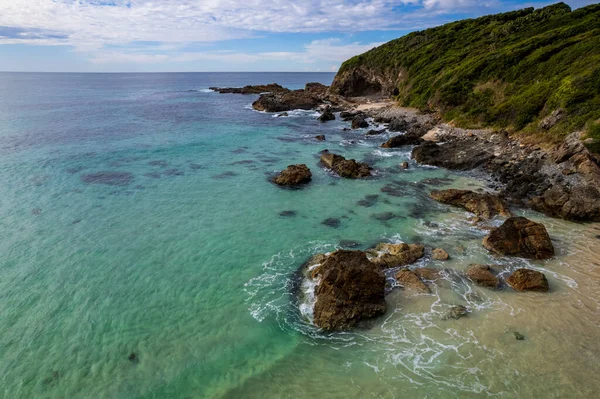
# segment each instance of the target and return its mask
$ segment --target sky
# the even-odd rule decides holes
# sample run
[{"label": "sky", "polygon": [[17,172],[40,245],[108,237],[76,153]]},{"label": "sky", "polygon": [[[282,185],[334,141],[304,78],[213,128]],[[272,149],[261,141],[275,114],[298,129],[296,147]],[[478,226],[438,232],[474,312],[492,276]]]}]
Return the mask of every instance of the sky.
[{"label": "sky", "polygon": [[[551,1],[478,0],[170,0],[0,0],[0,71],[73,72],[147,72],[232,71],[298,71],[335,72],[344,60],[410,32],[465,18],[470,18],[527,7],[541,7],[555,2]],[[577,8],[600,1],[566,0],[571,7]]]}]

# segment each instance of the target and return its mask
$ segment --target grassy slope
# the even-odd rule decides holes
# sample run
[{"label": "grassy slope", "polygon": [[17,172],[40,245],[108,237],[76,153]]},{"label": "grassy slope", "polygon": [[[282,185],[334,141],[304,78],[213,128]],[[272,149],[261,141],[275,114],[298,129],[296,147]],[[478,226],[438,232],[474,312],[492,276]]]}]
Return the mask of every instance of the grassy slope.
[{"label": "grassy slope", "polygon": [[510,128],[527,133],[539,133],[537,122],[557,108],[563,108],[568,116],[544,135],[547,139],[556,140],[571,132],[586,126],[591,134],[595,130],[600,140],[600,129],[595,126],[600,116],[600,3],[573,11],[562,2],[542,9],[529,9],[460,21],[419,32],[415,32],[346,61],[340,68],[340,73],[361,66],[380,72],[386,71],[403,72],[408,78],[398,82],[398,99],[403,105],[440,110],[446,120],[454,120],[462,126],[490,126]]}]

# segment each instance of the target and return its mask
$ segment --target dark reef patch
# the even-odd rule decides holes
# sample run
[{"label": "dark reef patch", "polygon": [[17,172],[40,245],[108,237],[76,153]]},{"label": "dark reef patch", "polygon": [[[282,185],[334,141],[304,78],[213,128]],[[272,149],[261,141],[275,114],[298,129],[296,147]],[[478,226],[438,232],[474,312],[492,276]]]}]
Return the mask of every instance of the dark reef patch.
[{"label": "dark reef patch", "polygon": [[213,179],[225,179],[237,176],[237,173],[230,171],[229,171],[216,175],[212,176]]},{"label": "dark reef patch", "polygon": [[284,217],[293,217],[297,216],[297,212],[293,210],[287,210],[279,213],[279,216]]},{"label": "dark reef patch", "polygon": [[322,224],[329,227],[334,228],[339,228],[341,225],[341,220],[337,218],[328,218],[324,220],[320,223]]},{"label": "dark reef patch", "polygon": [[366,195],[363,199],[358,201],[357,204],[359,206],[366,207],[370,207],[374,206],[378,202],[379,196],[380,195]]},{"label": "dark reef patch", "polygon": [[134,179],[133,174],[128,172],[108,171],[102,171],[95,173],[81,175],[80,178],[82,182],[90,184],[99,184],[115,186],[126,186],[130,184]]}]

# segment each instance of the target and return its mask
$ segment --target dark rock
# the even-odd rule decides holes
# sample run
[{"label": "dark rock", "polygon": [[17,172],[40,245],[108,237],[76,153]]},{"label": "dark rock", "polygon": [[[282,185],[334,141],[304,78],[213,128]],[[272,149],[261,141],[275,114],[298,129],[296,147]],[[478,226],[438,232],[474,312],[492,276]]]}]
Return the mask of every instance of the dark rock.
[{"label": "dark rock", "polygon": [[361,178],[371,176],[370,167],[364,163],[359,163],[352,159],[348,160],[341,156],[328,151],[324,151],[321,156],[320,159],[323,164],[334,171],[340,176],[346,178]]},{"label": "dark rock", "polygon": [[82,175],[80,178],[82,182],[90,184],[101,184],[115,186],[125,186],[130,184],[134,179],[133,174],[126,172],[121,172],[103,171],[95,173]]},{"label": "dark rock", "polygon": [[543,119],[542,120],[539,124],[539,128],[544,130],[548,130],[555,126],[560,120],[562,120],[565,115],[565,111],[560,108],[555,110],[549,115]]},{"label": "dark rock", "polygon": [[366,128],[370,125],[369,124],[366,120],[366,115],[362,114],[358,114],[360,115],[356,115],[352,120],[352,123],[351,128],[353,129]]},{"label": "dark rock", "polygon": [[40,215],[42,213],[42,209],[40,208],[34,208],[34,210],[33,208],[31,212],[32,214],[33,215]]},{"label": "dark rock", "polygon": [[305,85],[305,92],[318,95],[322,95],[326,94],[327,90],[329,89],[329,87],[317,82],[310,82]]},{"label": "dark rock", "polygon": [[316,137],[315,135],[315,139],[318,141],[322,141],[321,142],[326,140],[326,139],[325,135],[317,135]]},{"label": "dark rock", "polygon": [[189,165],[190,169],[194,170],[198,170],[203,169],[203,166],[198,164],[193,164],[193,163]]},{"label": "dark rock", "polygon": [[399,165],[401,169],[405,170],[409,169],[409,163],[405,161],[406,162],[403,162]]},{"label": "dark rock", "polygon": [[497,196],[487,193],[481,194],[466,190],[449,189],[440,191],[436,190],[432,191],[430,196],[437,201],[456,206],[460,206],[469,211],[474,213],[479,216],[490,219],[498,214],[505,216],[511,216],[504,201]]},{"label": "dark rock", "polygon": [[154,160],[156,161],[152,161],[148,162],[148,165],[153,166],[163,167],[167,167],[169,163],[163,160]]},{"label": "dark rock", "polygon": [[380,130],[369,130],[366,134],[366,136],[371,136],[378,135],[382,134],[386,132],[386,129],[382,129]]},{"label": "dark rock", "polygon": [[274,93],[262,94],[252,105],[255,110],[270,112],[278,112],[289,111],[297,109],[309,110],[314,109],[323,103],[322,99],[315,93],[307,92],[304,90],[291,91]]},{"label": "dark rock", "polygon": [[392,212],[384,212],[382,213],[373,214],[372,213],[371,218],[384,222],[391,220],[397,217],[397,215]]},{"label": "dark rock", "polygon": [[250,85],[240,88],[228,88],[212,87],[209,89],[218,92],[222,94],[250,94],[273,93],[283,93],[291,91],[277,84],[273,83],[274,84],[260,85]]},{"label": "dark rock", "polygon": [[498,288],[500,283],[498,279],[492,272],[490,266],[485,265],[471,264],[466,271],[467,277],[477,285],[489,288]]},{"label": "dark rock", "polygon": [[398,272],[395,275],[396,280],[405,288],[409,289],[423,293],[430,293],[430,290],[427,286],[416,273],[407,269],[403,269]]},{"label": "dark rock", "polygon": [[549,284],[544,274],[535,270],[525,269],[517,269],[506,281],[511,287],[517,291],[528,291],[547,292],[549,289]]},{"label": "dark rock", "polygon": [[164,171],[164,174],[168,176],[182,176],[185,174],[182,170],[176,169],[171,169]]},{"label": "dark rock", "polygon": [[525,336],[521,334],[520,333],[515,331],[514,333],[513,331],[514,337],[515,335],[516,340],[521,340],[519,341],[525,340]]},{"label": "dark rock", "polygon": [[128,360],[133,363],[137,363],[139,362],[139,358],[136,353],[132,352],[128,357]]},{"label": "dark rock", "polygon": [[314,308],[314,323],[319,327],[329,331],[350,329],[358,326],[361,322],[385,313],[387,306],[384,298],[386,279],[384,274],[379,267],[368,260],[364,252],[356,251],[339,250],[326,257],[319,269],[320,282],[315,289],[316,302]]},{"label": "dark rock", "polygon": [[341,220],[336,218],[328,218],[324,220],[320,223],[329,227],[335,228],[339,228],[341,225]]},{"label": "dark rock", "polygon": [[349,121],[353,119],[356,116],[360,114],[362,114],[362,112],[358,111],[344,111],[340,113],[340,118],[344,121]]},{"label": "dark rock", "polygon": [[71,224],[76,225],[74,224],[79,224],[82,220],[83,219],[76,219],[72,221]]},{"label": "dark rock", "polygon": [[419,144],[423,141],[419,136],[407,133],[402,135],[395,136],[391,138],[385,143],[380,146],[383,148],[395,148],[404,146],[409,145],[415,145]]},{"label": "dark rock", "polygon": [[332,107],[327,107],[319,117],[318,120],[322,123],[329,121],[335,120],[335,116],[332,111],[331,108]]},{"label": "dark rock", "polygon": [[489,235],[484,238],[483,242],[483,246],[489,250],[499,255],[508,256],[513,256],[532,259],[548,259],[554,256],[555,251],[549,236],[545,228],[542,224],[536,223],[523,217],[514,217],[506,220],[503,225],[491,231]]},{"label": "dark rock", "polygon": [[413,149],[412,158],[419,163],[442,167],[457,170],[466,170],[473,169],[484,164],[492,159],[494,155],[483,150],[474,150],[471,146],[465,145],[463,141],[447,142],[442,146],[432,142],[426,142]]},{"label": "dark rock", "polygon": [[404,132],[408,130],[409,125],[406,120],[402,119],[394,119],[389,123],[388,130],[391,132]]},{"label": "dark rock", "polygon": [[311,181],[312,174],[309,168],[304,164],[300,164],[296,165],[290,165],[277,176],[272,180],[275,184],[283,186],[295,186],[307,183]]},{"label": "dark rock", "polygon": [[297,214],[297,212],[292,210],[287,210],[279,213],[279,216],[284,217],[295,217]]},{"label": "dark rock", "polygon": [[440,270],[432,268],[418,268],[413,271],[420,279],[430,281],[435,281],[439,279],[440,275]]},{"label": "dark rock", "polygon": [[448,311],[446,311],[442,317],[442,320],[446,320],[453,319],[457,320],[468,315],[468,311],[466,307],[461,305],[457,305],[459,306],[455,306],[451,307]]}]

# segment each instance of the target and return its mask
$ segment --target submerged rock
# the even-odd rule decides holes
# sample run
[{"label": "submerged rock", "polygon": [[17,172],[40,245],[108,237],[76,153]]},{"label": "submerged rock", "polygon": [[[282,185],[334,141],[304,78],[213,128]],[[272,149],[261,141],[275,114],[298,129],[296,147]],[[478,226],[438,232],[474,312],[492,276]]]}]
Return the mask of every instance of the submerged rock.
[{"label": "submerged rock", "polygon": [[453,319],[457,320],[468,315],[468,310],[466,307],[461,305],[456,305],[458,306],[453,306],[447,311],[443,314],[442,319],[442,320],[446,320]]},{"label": "submerged rock", "polygon": [[432,258],[435,260],[440,260],[444,261],[449,259],[450,256],[449,255],[444,249],[439,248],[435,248],[432,252]]},{"label": "submerged rock", "polygon": [[549,284],[544,274],[535,270],[525,269],[517,269],[506,281],[511,287],[517,291],[528,291],[547,292],[549,289]]},{"label": "submerged rock", "polygon": [[399,244],[379,243],[375,249],[370,251],[370,254],[374,256],[371,261],[383,268],[390,268],[406,266],[416,262],[416,261],[424,257],[424,245],[412,244],[401,243]]},{"label": "submerged rock", "polygon": [[439,279],[440,275],[440,271],[439,269],[429,268],[418,268],[413,271],[413,272],[423,280],[435,281]]},{"label": "submerged rock", "polygon": [[431,198],[437,201],[448,204],[461,207],[483,218],[491,218],[497,215],[510,216],[510,212],[502,199],[497,196],[487,193],[477,193],[467,190],[447,189],[449,190],[435,190],[430,193]]},{"label": "submerged rock", "polygon": [[279,213],[279,216],[284,217],[295,217],[297,214],[297,212],[292,210],[287,210]]},{"label": "submerged rock", "polygon": [[321,224],[322,224],[329,227],[335,228],[339,228],[341,224],[341,223],[340,219],[334,218],[328,218],[324,220],[323,220]]},{"label": "submerged rock", "polygon": [[427,286],[416,273],[407,269],[403,269],[396,273],[395,277],[398,282],[401,283],[404,288],[410,289],[418,292],[425,293],[430,293],[430,290]]},{"label": "submerged rock", "polygon": [[107,171],[100,172],[82,175],[80,178],[82,182],[92,184],[101,184],[115,186],[125,186],[130,184],[134,179],[133,174],[127,172]]},{"label": "submerged rock", "polygon": [[401,169],[405,170],[409,169],[409,163],[405,161],[406,162],[403,162],[399,165]]},{"label": "submerged rock", "polygon": [[498,288],[499,284],[499,280],[492,272],[490,266],[486,265],[472,264],[467,268],[466,273],[467,277],[477,285],[489,288]]},{"label": "submerged rock", "polygon": [[318,135],[314,137],[316,138],[315,139],[318,141],[325,141],[326,139],[325,135]]},{"label": "submerged rock", "polygon": [[338,244],[340,247],[345,248],[357,248],[361,246],[361,243],[357,241],[351,240],[340,240]]},{"label": "submerged rock", "polygon": [[358,200],[357,205],[364,207],[371,207],[375,205],[378,201],[379,195],[366,195],[363,200]]},{"label": "submerged rock", "polygon": [[137,363],[139,362],[139,358],[135,352],[133,352],[128,356],[128,360],[133,363]]},{"label": "submerged rock", "polygon": [[513,217],[506,220],[503,225],[491,231],[489,235],[484,238],[483,242],[483,246],[490,251],[499,255],[508,256],[513,256],[531,259],[548,259],[554,256],[555,252],[552,242],[544,226],[523,217]]},{"label": "submerged rock", "polygon": [[513,331],[514,337],[515,335],[516,340],[525,340],[525,336],[521,334],[520,333],[515,331],[514,333]]},{"label": "submerged rock", "polygon": [[387,308],[384,296],[386,280],[384,274],[379,267],[368,260],[364,252],[358,251],[338,250],[325,258],[314,277],[319,277],[320,281],[315,290],[316,302],[314,306],[314,323],[319,327],[329,331],[350,329],[358,326],[360,322],[384,314]]},{"label": "submerged rock", "polygon": [[320,159],[323,164],[337,173],[340,177],[356,179],[371,176],[370,168],[368,164],[356,162],[354,159],[347,160],[342,156],[335,154],[326,150],[322,152]]},{"label": "submerged rock", "polygon": [[295,186],[307,183],[311,181],[312,174],[309,168],[304,164],[299,164],[295,165],[290,165],[277,176],[272,180],[275,184],[283,186]]}]

